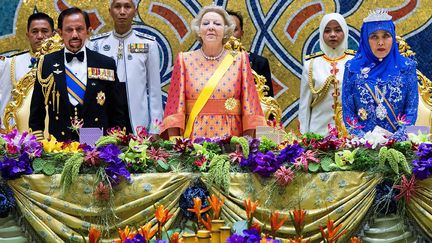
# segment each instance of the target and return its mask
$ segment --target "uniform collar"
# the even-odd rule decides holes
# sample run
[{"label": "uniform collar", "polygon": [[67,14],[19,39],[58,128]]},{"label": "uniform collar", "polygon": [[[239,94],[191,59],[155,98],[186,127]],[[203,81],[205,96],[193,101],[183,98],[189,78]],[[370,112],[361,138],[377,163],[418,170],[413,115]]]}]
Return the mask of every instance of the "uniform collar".
[{"label": "uniform collar", "polygon": [[115,37],[119,39],[123,39],[130,35],[132,32],[132,27],[130,30],[123,34],[121,34],[117,33],[114,29],[112,32],[114,36]]}]

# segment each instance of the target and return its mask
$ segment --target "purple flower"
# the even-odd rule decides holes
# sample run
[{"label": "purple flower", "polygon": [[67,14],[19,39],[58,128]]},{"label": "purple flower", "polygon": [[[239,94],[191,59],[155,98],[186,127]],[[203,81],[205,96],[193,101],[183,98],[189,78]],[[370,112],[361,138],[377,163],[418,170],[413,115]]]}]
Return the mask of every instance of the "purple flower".
[{"label": "purple flower", "polygon": [[243,233],[244,234],[246,239],[247,239],[246,243],[259,243],[261,241],[261,237],[257,229],[253,228],[249,230],[244,230]]},{"label": "purple flower", "polygon": [[226,242],[229,243],[245,243],[246,241],[245,237],[242,236],[237,234],[234,234],[232,235],[228,238]]},{"label": "purple flower", "polygon": [[260,140],[256,138],[254,138],[250,140],[249,143],[250,150],[250,154],[256,154],[259,150]]},{"label": "purple flower", "polygon": [[133,237],[135,238],[130,239],[126,239],[125,243],[141,243],[146,242],[145,237],[144,239],[143,235],[139,234],[137,234]]},{"label": "purple flower", "polygon": [[117,185],[119,184],[122,177],[129,181],[130,181],[130,174],[126,167],[125,163],[118,157],[120,155],[121,151],[116,145],[112,144],[109,145],[100,147],[97,149],[101,152],[99,154],[99,158],[106,162],[106,166],[105,171],[109,179],[113,186]]},{"label": "purple flower", "polygon": [[117,157],[121,154],[121,151],[117,146],[113,144],[108,144],[110,145],[103,146],[98,148],[98,149],[100,152],[99,157],[107,162],[116,162],[117,160],[121,160]]},{"label": "purple flower", "polygon": [[294,145],[288,145],[283,149],[281,150],[279,155],[277,158],[278,162],[281,164],[288,162],[294,163],[296,158],[300,156],[304,151],[304,148],[297,144],[292,144]]},{"label": "purple flower", "polygon": [[18,161],[12,158],[10,158],[6,156],[2,159],[4,159],[0,164],[0,168],[2,177],[7,180],[19,178],[23,174],[27,175],[32,173],[33,172],[28,154],[26,153],[25,153],[20,156]]},{"label": "purple flower", "polygon": [[42,153],[42,145],[37,141],[35,136],[26,132],[21,134],[15,129],[8,134],[1,135],[6,143],[6,149],[9,154],[17,154],[19,155],[23,153],[27,153],[31,157],[40,157]]},{"label": "purple flower", "polygon": [[272,151],[269,151],[264,154],[260,152],[257,153],[255,157],[255,163],[251,165],[252,169],[252,171],[264,177],[268,177],[278,169],[281,165],[281,164],[277,159],[275,155]]},{"label": "purple flower", "polygon": [[431,176],[432,172],[432,144],[423,143],[419,145],[417,155],[420,159],[412,161],[413,168],[413,172],[416,178],[420,180],[423,180]]},{"label": "purple flower", "polygon": [[427,159],[432,157],[432,144],[428,143],[423,143],[419,145],[417,155],[418,156],[422,159]]},{"label": "purple flower", "polygon": [[413,173],[417,179],[422,180],[427,179],[432,173],[432,157],[426,160],[414,160],[412,164],[413,166]]}]

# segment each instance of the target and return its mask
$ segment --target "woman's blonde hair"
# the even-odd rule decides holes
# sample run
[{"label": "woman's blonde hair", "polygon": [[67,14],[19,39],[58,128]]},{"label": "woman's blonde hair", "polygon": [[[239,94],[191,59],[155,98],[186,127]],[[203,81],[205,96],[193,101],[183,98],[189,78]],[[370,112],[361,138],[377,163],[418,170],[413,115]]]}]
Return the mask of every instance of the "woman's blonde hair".
[{"label": "woman's blonde hair", "polygon": [[234,31],[235,27],[235,24],[231,17],[226,11],[226,10],[219,6],[213,5],[209,5],[211,6],[206,6],[202,8],[198,14],[191,22],[191,28],[197,39],[198,40],[202,43],[202,40],[199,35],[200,25],[202,19],[205,14],[210,12],[214,12],[222,16],[224,20],[224,32],[223,43],[221,44],[225,44],[232,35]]}]

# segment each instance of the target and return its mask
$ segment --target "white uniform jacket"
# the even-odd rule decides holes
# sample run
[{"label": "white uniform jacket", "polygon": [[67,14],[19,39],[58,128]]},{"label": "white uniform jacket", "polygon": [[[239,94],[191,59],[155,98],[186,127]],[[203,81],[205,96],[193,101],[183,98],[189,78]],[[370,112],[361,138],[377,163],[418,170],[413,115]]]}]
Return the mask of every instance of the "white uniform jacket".
[{"label": "white uniform jacket", "polygon": [[[314,97],[310,88],[310,81],[315,90],[319,90],[324,84],[327,78],[331,75],[331,71],[333,68],[331,64],[332,60],[328,58],[322,53],[315,53],[306,58],[303,67],[301,82],[299,108],[299,114],[300,132],[303,134],[307,132],[311,132],[323,135],[324,136],[328,134],[328,124],[335,125],[334,114],[335,116],[334,103],[334,99],[332,95],[334,92],[334,85],[330,85],[328,90],[321,102],[317,103],[314,107],[311,107]],[[345,63],[354,57],[351,53],[342,56],[333,60],[336,64],[337,71],[336,78],[339,82],[338,85],[339,89],[338,102],[341,103],[341,92]],[[312,79],[310,79],[310,64],[313,60],[312,69]]]},{"label": "white uniform jacket", "polygon": [[[32,59],[30,52],[26,51],[25,52],[21,52],[10,57],[5,59],[0,65],[0,111],[1,117],[3,119],[4,111],[11,98],[11,93],[20,79],[22,78],[30,71],[33,64]],[[33,60],[36,62],[36,59]]]},{"label": "white uniform jacket", "polygon": [[138,126],[142,126],[149,130],[149,132],[154,134],[159,133],[158,128],[152,124],[162,121],[163,114],[160,72],[160,59],[158,47],[154,37],[134,30],[131,30],[122,36],[113,31],[93,36],[88,44],[89,48],[100,53],[112,58],[116,61],[118,77],[120,82],[126,82],[127,95],[129,108],[129,115],[132,129],[135,133]]}]

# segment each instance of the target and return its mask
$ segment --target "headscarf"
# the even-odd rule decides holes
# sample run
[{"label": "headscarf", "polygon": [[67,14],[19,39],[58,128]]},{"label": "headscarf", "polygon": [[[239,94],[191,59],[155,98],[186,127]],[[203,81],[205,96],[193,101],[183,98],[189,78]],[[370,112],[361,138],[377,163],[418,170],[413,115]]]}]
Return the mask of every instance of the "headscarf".
[{"label": "headscarf", "polygon": [[[380,80],[385,81],[390,76],[398,75],[399,73],[407,68],[406,62],[409,61],[399,53],[398,46],[396,42],[395,26],[392,20],[365,21],[366,17],[361,28],[359,48],[354,58],[350,60],[347,66],[350,72],[355,73],[359,73],[366,68],[368,69],[367,78],[369,80]],[[392,37],[392,46],[388,55],[380,61],[373,53],[369,44],[369,36],[374,32],[379,30],[388,31]]]},{"label": "headscarf", "polygon": [[[343,55],[344,51],[346,51],[348,47],[348,36],[349,34],[348,27],[344,18],[341,14],[337,13],[332,13],[324,15],[321,21],[319,29],[319,42],[321,50],[324,54],[330,58],[335,58],[339,57]],[[333,20],[334,20],[338,22],[342,29],[344,33],[344,38],[342,42],[334,49],[330,47],[325,43],[324,38],[323,39],[325,29],[328,23]]]}]

